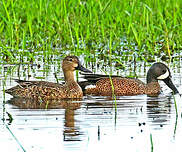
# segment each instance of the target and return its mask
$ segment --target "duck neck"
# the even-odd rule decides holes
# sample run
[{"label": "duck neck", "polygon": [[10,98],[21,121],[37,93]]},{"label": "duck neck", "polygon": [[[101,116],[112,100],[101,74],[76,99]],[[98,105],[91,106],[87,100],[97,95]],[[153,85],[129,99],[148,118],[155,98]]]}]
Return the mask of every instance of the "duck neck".
[{"label": "duck neck", "polygon": [[158,82],[158,81],[153,75],[153,73],[151,69],[150,68],[147,74],[147,84],[148,84],[152,82]]},{"label": "duck neck", "polygon": [[64,78],[66,83],[71,82],[75,82],[74,76],[74,72],[72,71],[63,71],[64,73]]},{"label": "duck neck", "polygon": [[160,93],[160,86],[157,79],[153,78],[155,77],[153,76],[149,73],[147,75],[147,79],[146,92],[144,92],[148,95],[156,96],[157,95]]},{"label": "duck neck", "polygon": [[151,83],[152,82],[157,82],[159,81],[154,78],[150,76],[147,76],[147,84]]}]

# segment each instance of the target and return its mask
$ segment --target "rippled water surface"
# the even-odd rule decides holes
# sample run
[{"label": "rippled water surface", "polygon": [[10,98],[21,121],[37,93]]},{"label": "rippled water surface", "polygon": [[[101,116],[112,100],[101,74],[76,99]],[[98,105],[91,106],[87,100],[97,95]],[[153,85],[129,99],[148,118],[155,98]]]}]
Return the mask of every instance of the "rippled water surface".
[{"label": "rippled water surface", "polygon": [[[1,65],[0,82],[1,86],[0,107],[1,113],[0,130],[1,134],[0,139],[0,147],[3,152],[15,152],[19,151],[38,152],[56,152],[60,151],[73,152],[115,151],[140,152],[151,152],[152,150],[158,152],[181,152],[182,130],[182,100],[180,95],[175,95],[178,117],[177,116],[174,101],[174,96],[172,96],[169,89],[164,83],[160,82],[163,92],[159,97],[148,97],[145,95],[134,96],[128,97],[124,96],[119,98],[115,101],[108,98],[102,97],[85,96],[82,101],[62,101],[50,104],[46,110],[46,105],[37,105],[31,101],[27,101],[23,99],[13,99],[9,94],[4,94],[2,90],[16,85],[13,78],[36,80],[43,80],[56,82],[55,73],[57,73],[57,77],[61,80],[62,73],[60,67],[53,64],[35,66],[24,65]],[[173,81],[179,90],[182,93],[182,80],[181,73],[182,67],[178,66],[171,66]],[[144,68],[142,63],[141,66],[137,66],[138,70],[135,71],[141,80],[145,82],[145,78],[148,67]],[[119,74],[127,75],[127,74],[131,73],[134,67],[129,65],[124,71],[120,71]],[[11,121],[9,114],[12,116],[13,120]]]}]

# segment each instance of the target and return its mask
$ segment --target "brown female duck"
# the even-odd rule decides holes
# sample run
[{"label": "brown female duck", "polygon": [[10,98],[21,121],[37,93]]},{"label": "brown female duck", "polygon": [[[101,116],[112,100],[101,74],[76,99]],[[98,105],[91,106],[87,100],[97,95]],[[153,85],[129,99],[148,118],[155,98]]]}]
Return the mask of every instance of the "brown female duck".
[{"label": "brown female duck", "polygon": [[[177,89],[174,85],[171,79],[171,74],[169,69],[165,64],[158,62],[159,63],[154,63],[148,71],[147,76],[147,84],[144,83],[138,79],[131,78],[127,78],[116,76],[112,76],[110,77],[106,75],[88,74],[83,74],[85,79],[89,80],[88,81],[81,83],[80,84],[80,85],[84,91],[85,94],[99,95],[102,96],[110,96],[114,95],[119,96],[129,96],[133,95],[146,94],[151,96],[155,96],[159,94],[161,90],[158,80],[160,80],[164,81],[167,86],[172,89],[174,93],[179,93]],[[95,88],[87,88],[86,90],[86,86],[89,84],[95,84]]]},{"label": "brown female duck", "polygon": [[92,72],[82,66],[77,56],[68,56],[66,57],[65,57],[62,63],[62,68],[64,75],[65,80],[65,84],[59,84],[51,82],[41,81],[29,81],[19,80],[15,80],[18,84],[18,85],[12,88],[6,90],[5,92],[15,97],[22,97],[34,99],[50,100],[55,99],[71,99],[75,98],[78,99],[82,98],[83,94],[82,90],[78,84],[74,79],[74,71],[76,70],[80,70],[84,72]]}]

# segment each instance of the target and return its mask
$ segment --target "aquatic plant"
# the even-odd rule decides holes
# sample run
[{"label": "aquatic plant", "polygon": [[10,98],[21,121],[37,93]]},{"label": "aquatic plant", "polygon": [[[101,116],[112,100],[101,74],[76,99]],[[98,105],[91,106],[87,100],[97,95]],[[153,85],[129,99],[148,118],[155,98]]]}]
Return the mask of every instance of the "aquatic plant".
[{"label": "aquatic plant", "polygon": [[[122,60],[128,60],[128,55],[132,55],[131,59],[133,60],[133,54],[137,52],[136,60],[143,60],[147,61],[152,59],[155,60],[154,56],[161,56],[161,53],[171,59],[171,56],[181,49],[182,31],[182,26],[180,26],[182,21],[182,11],[180,8],[182,1],[178,0],[171,1],[159,0],[152,1],[148,0],[133,0],[113,1],[95,0],[91,1],[79,0],[64,0],[60,1],[56,0],[31,0],[22,1],[2,0],[0,3],[0,40],[1,38],[0,47],[1,54],[0,58],[10,62],[20,62],[20,58],[23,60],[33,61],[36,54],[40,54],[44,56],[45,61],[49,60],[52,55],[64,54],[66,52],[77,55],[84,54],[89,62],[94,60],[92,58],[97,57],[102,60],[105,58],[109,58],[110,54],[115,59],[118,55],[122,56]],[[107,52],[112,49],[112,52],[108,53]]]},{"label": "aquatic plant", "polygon": [[151,152],[153,152],[153,143],[152,134],[150,134],[150,138],[151,148]]}]

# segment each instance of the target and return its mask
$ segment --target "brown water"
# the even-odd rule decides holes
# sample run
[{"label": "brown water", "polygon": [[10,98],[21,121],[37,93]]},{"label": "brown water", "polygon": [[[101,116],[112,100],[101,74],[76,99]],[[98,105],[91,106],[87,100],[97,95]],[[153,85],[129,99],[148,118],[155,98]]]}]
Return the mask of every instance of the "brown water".
[{"label": "brown water", "polygon": [[[41,65],[40,68],[36,66],[20,65],[3,65],[0,69],[0,82],[1,86],[0,107],[1,113],[0,130],[1,134],[0,139],[0,147],[2,152],[15,152],[24,150],[30,152],[61,152],[83,152],[106,151],[113,151],[118,152],[122,151],[133,152],[152,152],[152,142],[153,144],[153,151],[158,152],[180,152],[182,147],[181,145],[182,137],[182,100],[179,95],[175,95],[178,113],[178,117],[176,117],[176,111],[174,103],[174,97],[170,94],[171,90],[161,82],[161,85],[163,92],[159,97],[148,97],[145,95],[134,96],[128,97],[124,96],[116,100],[117,108],[115,108],[115,101],[107,98],[99,97],[85,96],[82,101],[61,101],[57,104],[53,103],[46,109],[44,104],[38,106],[34,103],[30,101],[26,101],[22,99],[13,99],[9,94],[3,94],[2,90],[17,85],[13,78],[27,79],[34,80],[40,79],[48,81],[57,82],[53,73],[61,71],[60,67],[50,64],[48,65]],[[148,67],[146,69],[141,62],[138,66],[128,65],[125,70],[115,71],[113,69],[114,74],[130,75],[135,68],[140,80],[145,82],[145,78]],[[173,81],[181,93],[182,91],[182,77],[181,75],[182,67],[178,66],[172,66],[171,69],[173,77]],[[7,112],[13,116],[13,121],[10,122]],[[61,79],[62,73],[56,75]]]}]

